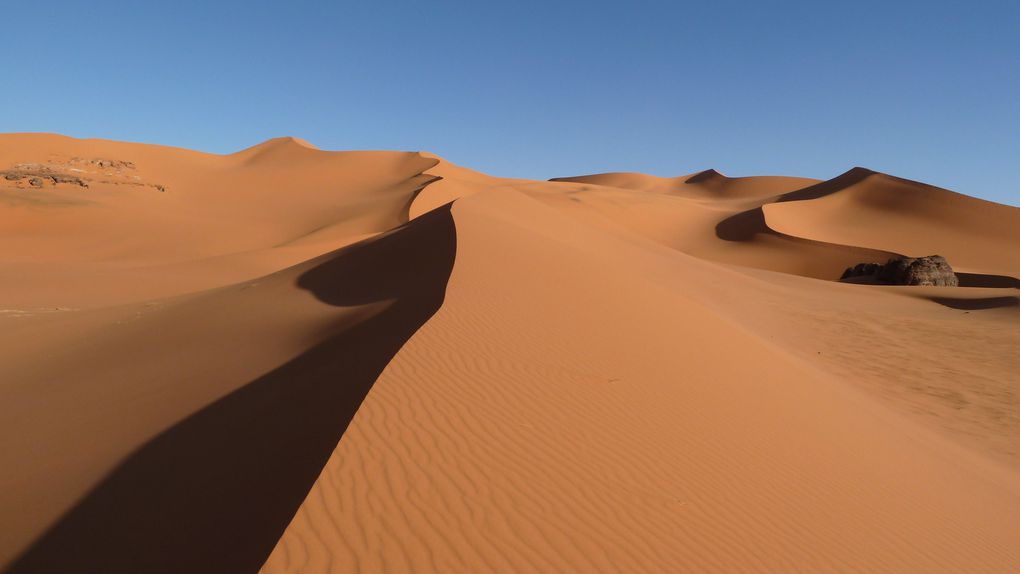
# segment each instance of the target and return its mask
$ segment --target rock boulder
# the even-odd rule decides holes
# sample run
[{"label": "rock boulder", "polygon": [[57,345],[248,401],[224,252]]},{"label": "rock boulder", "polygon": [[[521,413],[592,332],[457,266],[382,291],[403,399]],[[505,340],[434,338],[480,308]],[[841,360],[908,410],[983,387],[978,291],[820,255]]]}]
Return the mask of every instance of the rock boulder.
[{"label": "rock boulder", "polygon": [[887,263],[883,265],[872,263],[862,263],[846,270],[840,280],[859,278],[872,278],[875,282],[894,285],[943,286],[958,287],[958,279],[951,267],[944,257],[937,255],[932,255],[918,258],[900,257],[889,259]]}]

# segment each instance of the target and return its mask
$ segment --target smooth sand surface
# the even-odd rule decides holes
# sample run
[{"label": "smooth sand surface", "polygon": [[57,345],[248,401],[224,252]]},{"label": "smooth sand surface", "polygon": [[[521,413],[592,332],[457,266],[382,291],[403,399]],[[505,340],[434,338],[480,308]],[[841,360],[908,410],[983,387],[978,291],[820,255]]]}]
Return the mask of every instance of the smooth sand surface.
[{"label": "smooth sand surface", "polygon": [[[230,155],[42,134],[0,135],[0,567],[9,572],[1018,572],[1020,564],[1020,210],[858,168],[827,181],[788,177],[727,177],[712,170],[669,179],[625,172],[539,181],[490,177],[422,152],[326,152],[295,138],[279,138]],[[960,288],[863,285],[836,281],[849,264],[939,253],[961,272]]]}]

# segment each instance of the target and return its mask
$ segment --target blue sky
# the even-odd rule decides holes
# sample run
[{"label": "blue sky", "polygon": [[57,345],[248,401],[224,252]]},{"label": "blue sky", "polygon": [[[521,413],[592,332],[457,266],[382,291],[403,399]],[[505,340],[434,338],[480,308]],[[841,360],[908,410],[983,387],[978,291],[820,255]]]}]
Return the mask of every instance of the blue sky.
[{"label": "blue sky", "polygon": [[116,2],[5,2],[1,57],[5,82],[0,94],[0,131],[40,131],[167,144],[226,154],[278,135],[300,136],[323,148],[429,150],[457,163],[498,175],[541,178],[607,171],[640,171],[661,175],[677,175],[711,167],[731,175],[780,174],[829,178],[857,164],[1005,203],[1020,204],[1020,1],[705,2],[326,2],[322,1]]}]

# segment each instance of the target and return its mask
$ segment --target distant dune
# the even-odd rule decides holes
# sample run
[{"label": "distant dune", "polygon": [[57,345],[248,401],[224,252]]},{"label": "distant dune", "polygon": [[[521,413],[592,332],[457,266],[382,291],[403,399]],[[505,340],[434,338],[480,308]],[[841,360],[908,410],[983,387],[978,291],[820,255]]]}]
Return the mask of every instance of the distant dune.
[{"label": "distant dune", "polygon": [[[277,138],[230,155],[44,134],[7,134],[0,140],[0,570],[11,572],[1019,572],[1020,553],[1020,210],[858,167],[827,181],[793,177],[728,177],[711,169],[674,178],[617,172],[540,181],[491,177],[423,152],[326,152],[296,138]],[[840,283],[847,266],[935,254],[944,255],[958,273],[961,288]]]}]

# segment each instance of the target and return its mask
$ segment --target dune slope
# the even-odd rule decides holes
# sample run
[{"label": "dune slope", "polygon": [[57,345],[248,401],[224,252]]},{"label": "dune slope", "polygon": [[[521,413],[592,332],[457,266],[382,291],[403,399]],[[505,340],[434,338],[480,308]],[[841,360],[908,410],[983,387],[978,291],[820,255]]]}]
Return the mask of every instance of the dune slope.
[{"label": "dune slope", "polygon": [[1005,571],[1014,565],[1012,554],[1020,492],[1012,475],[911,425],[701,304],[714,282],[734,279],[684,256],[642,254],[640,245],[564,218],[520,194],[505,191],[473,196],[454,204],[459,254],[444,306],[386,369],[263,571],[674,571]]},{"label": "dune slope", "polygon": [[[826,181],[771,176],[731,178],[710,170],[671,179],[623,173],[540,181],[490,177],[423,152],[326,152],[296,138],[278,138],[230,155],[39,134],[0,135],[0,194],[0,553],[3,572],[531,572],[570,571],[827,572],[1014,572],[1020,570],[1020,307],[1017,210],[859,168]],[[899,287],[839,283],[844,266],[937,251],[968,275],[963,288]]]},{"label": "dune slope", "polygon": [[[377,376],[402,345],[440,305],[456,249],[450,211],[440,209],[394,231],[248,284],[167,301],[152,309],[99,311],[63,326],[90,342],[58,353],[45,366],[14,364],[15,385],[4,386],[7,468],[18,467],[15,488],[21,496],[4,502],[6,552],[58,515],[59,519],[7,571],[11,572],[67,571],[166,572],[197,571],[255,571],[267,556]],[[59,511],[70,503],[72,509],[61,517]],[[61,373],[80,372],[73,380]],[[127,314],[129,323],[116,320]]]},{"label": "dune slope", "polygon": [[789,235],[834,243],[868,247],[918,256],[938,253],[946,257],[961,271],[995,274],[1020,275],[1020,253],[1002,246],[1020,244],[1020,209],[992,203],[923,184],[858,168],[847,173],[843,185],[815,193],[809,189],[800,196],[792,195],[785,201],[764,205],[764,215],[770,228]]},{"label": "dune slope", "polygon": [[82,177],[89,187],[45,181],[40,189],[27,185],[28,177],[14,182],[0,177],[0,239],[5,247],[0,282],[7,304],[26,307],[95,307],[180,294],[230,284],[281,269],[407,221],[409,205],[418,191],[434,178],[421,173],[437,162],[415,153],[385,152],[327,152],[311,149],[288,137],[272,140],[232,155],[219,156],[166,147],[32,134],[0,135],[0,170],[15,171],[17,166],[34,166],[31,170]]}]

